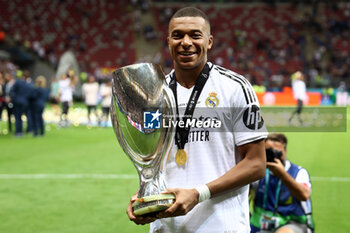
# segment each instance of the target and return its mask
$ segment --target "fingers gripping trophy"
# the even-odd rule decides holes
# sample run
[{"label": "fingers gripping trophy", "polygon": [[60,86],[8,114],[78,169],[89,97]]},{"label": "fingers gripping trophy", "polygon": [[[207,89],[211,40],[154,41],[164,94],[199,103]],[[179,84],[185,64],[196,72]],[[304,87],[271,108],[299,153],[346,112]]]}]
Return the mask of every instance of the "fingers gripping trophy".
[{"label": "fingers gripping trophy", "polygon": [[[133,204],[134,215],[142,215],[149,214],[163,210],[167,208],[174,202],[175,196],[172,194],[161,194],[166,190],[166,186],[162,171],[164,158],[167,156],[174,137],[174,129],[171,127],[167,128],[163,127],[161,119],[163,117],[166,121],[171,120],[174,116],[175,99],[171,91],[168,87],[165,81],[165,77],[159,65],[148,63],[141,63],[123,67],[113,71],[112,86],[113,95],[111,109],[111,114],[114,130],[121,147],[131,160],[136,168],[139,176],[140,186],[138,193],[137,199]],[[146,125],[145,119],[149,120]]]}]

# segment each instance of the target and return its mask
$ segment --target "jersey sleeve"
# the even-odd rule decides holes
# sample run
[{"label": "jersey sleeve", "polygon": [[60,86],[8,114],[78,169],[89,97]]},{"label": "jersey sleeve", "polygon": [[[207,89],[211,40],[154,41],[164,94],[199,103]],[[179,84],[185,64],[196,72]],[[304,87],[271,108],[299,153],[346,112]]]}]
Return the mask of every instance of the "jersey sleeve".
[{"label": "jersey sleeve", "polygon": [[252,87],[248,81],[242,76],[237,76],[237,79],[235,81],[238,86],[237,90],[232,97],[233,109],[232,108],[234,121],[233,129],[235,140],[235,144],[238,146],[246,144],[257,140],[266,138],[268,134],[257,97]]},{"label": "jersey sleeve", "polygon": [[311,194],[311,183],[309,175],[306,169],[302,168],[303,169],[300,169],[295,179],[296,181],[297,182],[302,184],[309,188]]}]

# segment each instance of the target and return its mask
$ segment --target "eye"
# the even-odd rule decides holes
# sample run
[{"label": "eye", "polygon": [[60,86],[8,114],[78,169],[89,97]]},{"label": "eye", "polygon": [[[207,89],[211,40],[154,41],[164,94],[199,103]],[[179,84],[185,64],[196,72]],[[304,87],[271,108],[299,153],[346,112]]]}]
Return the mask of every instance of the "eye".
[{"label": "eye", "polygon": [[172,34],[172,38],[174,39],[178,39],[182,38],[182,35],[179,33],[176,32]]},{"label": "eye", "polygon": [[193,39],[201,39],[202,37],[203,36],[199,33],[194,33],[192,36]]}]

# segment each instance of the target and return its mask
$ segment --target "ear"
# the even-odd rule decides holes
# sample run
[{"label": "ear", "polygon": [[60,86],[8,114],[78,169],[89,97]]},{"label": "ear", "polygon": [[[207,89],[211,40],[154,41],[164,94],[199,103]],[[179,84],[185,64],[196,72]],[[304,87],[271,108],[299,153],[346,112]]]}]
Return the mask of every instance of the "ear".
[{"label": "ear", "polygon": [[213,37],[211,34],[208,39],[208,49],[209,51],[212,47],[213,43]]}]

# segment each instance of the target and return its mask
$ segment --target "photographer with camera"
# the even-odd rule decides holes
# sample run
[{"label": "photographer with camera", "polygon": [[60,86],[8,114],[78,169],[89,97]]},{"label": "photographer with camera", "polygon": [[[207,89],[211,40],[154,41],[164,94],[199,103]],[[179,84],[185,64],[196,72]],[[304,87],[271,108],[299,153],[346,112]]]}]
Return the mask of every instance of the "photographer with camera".
[{"label": "photographer with camera", "polygon": [[251,233],[309,233],[314,231],[314,225],[311,213],[312,213],[310,194],[311,196],[311,184],[309,175],[306,169],[290,162],[286,157],[287,137],[283,134],[270,134],[265,141],[267,162],[265,177],[251,185],[251,193],[253,201],[253,209],[251,215]]}]

